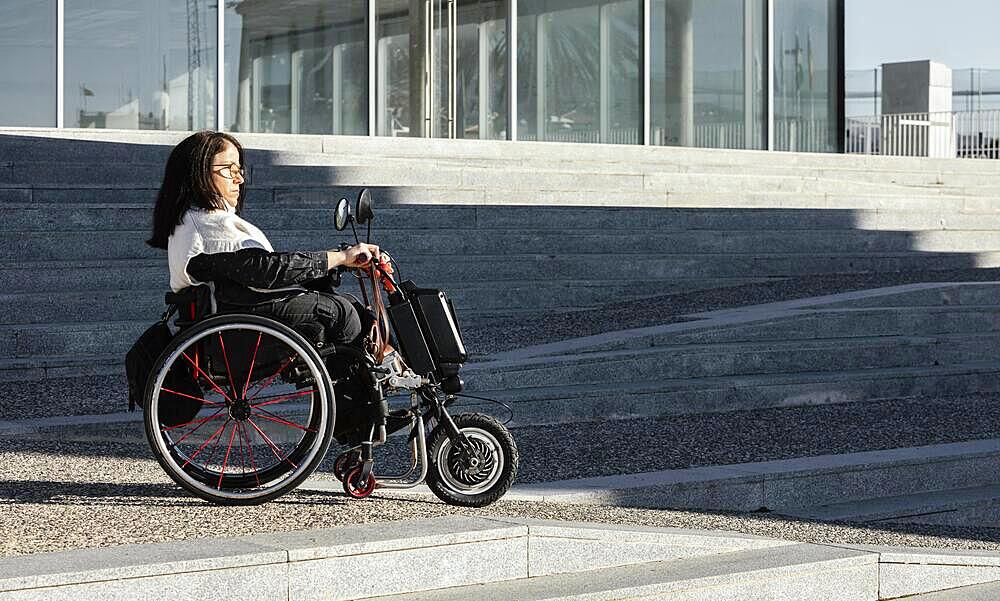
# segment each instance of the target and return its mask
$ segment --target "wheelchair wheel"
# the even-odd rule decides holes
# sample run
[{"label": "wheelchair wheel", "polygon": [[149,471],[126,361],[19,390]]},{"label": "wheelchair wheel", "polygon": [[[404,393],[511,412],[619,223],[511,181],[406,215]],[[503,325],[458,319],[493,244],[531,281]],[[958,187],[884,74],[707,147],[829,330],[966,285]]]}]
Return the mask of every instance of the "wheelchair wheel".
[{"label": "wheelchair wheel", "polygon": [[[295,488],[319,466],[331,445],[335,420],[334,393],[322,358],[301,335],[281,323],[260,316],[231,314],[209,318],[179,333],[158,360],[144,394],[144,419],[147,438],[157,461],[174,481],[193,494],[214,504],[249,505],[267,502]],[[197,406],[178,424],[176,405],[180,401]]]},{"label": "wheelchair wheel", "polygon": [[468,438],[474,452],[470,455],[465,454],[453,445],[444,426],[440,424],[432,431],[428,441],[428,467],[427,484],[434,494],[448,504],[472,507],[483,507],[500,499],[507,491],[515,479],[519,461],[519,453],[515,442],[508,429],[491,416],[472,413],[456,415],[452,418],[459,430]]}]

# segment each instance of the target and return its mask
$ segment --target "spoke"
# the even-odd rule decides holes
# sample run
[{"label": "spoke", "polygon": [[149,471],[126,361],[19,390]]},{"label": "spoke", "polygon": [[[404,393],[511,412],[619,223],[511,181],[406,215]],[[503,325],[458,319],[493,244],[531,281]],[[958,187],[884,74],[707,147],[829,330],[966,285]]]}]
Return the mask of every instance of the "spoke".
[{"label": "spoke", "polygon": [[246,399],[248,401],[254,400],[259,393],[272,383],[271,382],[294,360],[296,355],[292,355],[280,366],[278,370],[265,381],[263,385],[260,385],[255,394]]},{"label": "spoke", "polygon": [[227,421],[206,440],[196,451],[181,467],[182,469],[186,468],[189,463],[194,460],[209,443],[225,429],[229,422],[228,418]]},{"label": "spoke", "polygon": [[285,456],[280,455],[280,450],[275,444],[253,421],[248,419],[248,421],[270,448],[273,454],[278,458],[279,462],[283,461],[287,461],[293,468],[297,469],[297,466]]},{"label": "spoke", "polygon": [[251,466],[258,486],[262,485],[260,484],[259,474],[254,461],[252,449],[252,443],[248,431],[247,433],[245,424],[241,422],[240,425],[242,436],[246,439],[248,453]]},{"label": "spoke", "polygon": [[254,349],[246,382],[244,386],[242,395],[244,399],[245,398],[252,376],[255,364],[255,361],[262,337],[262,332],[259,332],[257,341]]},{"label": "spoke", "polygon": [[264,410],[260,410],[263,413],[257,414],[257,417],[273,422],[298,429],[307,432],[314,433],[315,429],[310,429],[278,417]]},{"label": "spoke", "polygon": [[161,387],[161,391],[167,392],[175,395],[198,401],[204,405],[209,406],[223,406],[223,403],[207,401],[201,398],[190,395],[176,391],[163,387]]},{"label": "spoke", "polygon": [[208,458],[203,461],[202,464],[205,469],[209,469],[209,467],[214,460],[216,454],[219,450],[221,441],[224,437],[225,431],[232,419],[230,417],[223,426],[223,432],[216,438],[215,443],[212,447]]},{"label": "spoke", "polygon": [[229,397],[197,364],[197,363],[188,356],[186,352],[182,352],[182,354],[191,364],[195,368],[196,372],[204,377],[216,391],[220,393],[229,403],[234,402]]},{"label": "spoke", "polygon": [[197,423],[198,427],[193,430],[173,444],[178,444],[191,434],[192,434],[206,422],[218,418],[223,411],[220,407],[215,413],[208,417],[190,421],[186,423],[161,428],[162,431],[165,432],[186,426]]},{"label": "spoke", "polygon": [[228,461],[232,448],[234,438],[237,432],[238,421],[234,426],[233,430],[230,436],[226,453],[222,466],[222,468],[217,486],[217,489],[221,489],[221,487]]},{"label": "spoke", "polygon": [[227,370],[227,374],[230,384],[232,393],[235,398],[237,395],[235,386],[231,371],[227,353],[224,343],[222,333],[220,330],[218,333],[220,345],[223,354],[224,360]]},{"label": "spoke", "polygon": [[311,389],[292,394],[284,395],[272,398],[264,402],[256,403],[252,403],[250,407],[257,408],[263,406],[275,404],[291,399],[296,398],[314,393],[316,391]]}]

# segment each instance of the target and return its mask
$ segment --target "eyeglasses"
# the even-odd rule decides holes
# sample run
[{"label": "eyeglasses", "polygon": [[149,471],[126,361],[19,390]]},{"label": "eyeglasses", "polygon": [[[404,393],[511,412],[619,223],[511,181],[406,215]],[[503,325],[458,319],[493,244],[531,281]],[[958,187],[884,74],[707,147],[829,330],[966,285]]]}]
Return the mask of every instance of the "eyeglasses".
[{"label": "eyeglasses", "polygon": [[238,176],[241,178],[245,179],[245,169],[235,163],[230,164],[213,165],[213,167],[221,168],[214,171],[226,179],[234,179]]}]

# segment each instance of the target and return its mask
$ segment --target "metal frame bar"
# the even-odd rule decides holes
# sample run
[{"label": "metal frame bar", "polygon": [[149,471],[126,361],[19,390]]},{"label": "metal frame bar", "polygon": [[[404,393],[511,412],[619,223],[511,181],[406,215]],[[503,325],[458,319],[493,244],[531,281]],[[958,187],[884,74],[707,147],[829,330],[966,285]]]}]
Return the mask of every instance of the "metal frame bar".
[{"label": "metal frame bar", "polygon": [[65,13],[64,0],[56,0],[56,104],[55,108],[56,112],[56,127],[60,129],[65,128],[65,123],[64,68],[65,49],[64,46],[64,29]]},{"label": "metal frame bar", "polygon": [[517,73],[518,9],[518,0],[506,0],[506,14],[507,58],[506,74],[507,78],[507,140],[517,141],[517,132],[518,118],[517,103],[518,99],[517,92],[518,77]]},{"label": "metal frame bar", "polygon": [[611,4],[601,4],[598,11],[599,49],[599,143],[609,143],[609,131],[611,98],[610,87],[610,53],[611,37],[609,27]]},{"label": "metal frame bar", "polygon": [[651,0],[642,0],[641,13],[641,42],[642,46],[641,67],[640,97],[642,105],[642,131],[640,137],[642,145],[651,145],[651,16]]},{"label": "metal frame bar", "polygon": [[215,129],[221,131],[225,129],[225,29],[225,2],[222,0],[217,0],[217,47],[216,60],[217,64],[216,73],[216,110]]},{"label": "metal frame bar", "polygon": [[366,20],[367,38],[368,78],[368,136],[377,136],[376,123],[376,92],[377,88],[376,67],[376,54],[378,41],[376,37],[376,21],[375,0],[368,0]]},{"label": "metal frame bar", "polygon": [[774,79],[774,11],[773,0],[765,0],[766,19],[764,36],[766,47],[766,73],[765,96],[766,116],[765,120],[766,138],[765,150],[774,150],[775,117],[774,112],[774,98],[775,94]]}]

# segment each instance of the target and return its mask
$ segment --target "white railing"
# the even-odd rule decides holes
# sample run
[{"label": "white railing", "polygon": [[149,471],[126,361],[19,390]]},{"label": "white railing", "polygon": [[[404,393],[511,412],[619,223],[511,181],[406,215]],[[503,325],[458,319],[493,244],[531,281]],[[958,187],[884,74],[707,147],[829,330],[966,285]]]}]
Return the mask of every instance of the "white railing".
[{"label": "white railing", "polygon": [[957,112],[914,113],[852,117],[846,119],[845,153],[948,158],[1000,158],[1000,110]]}]

